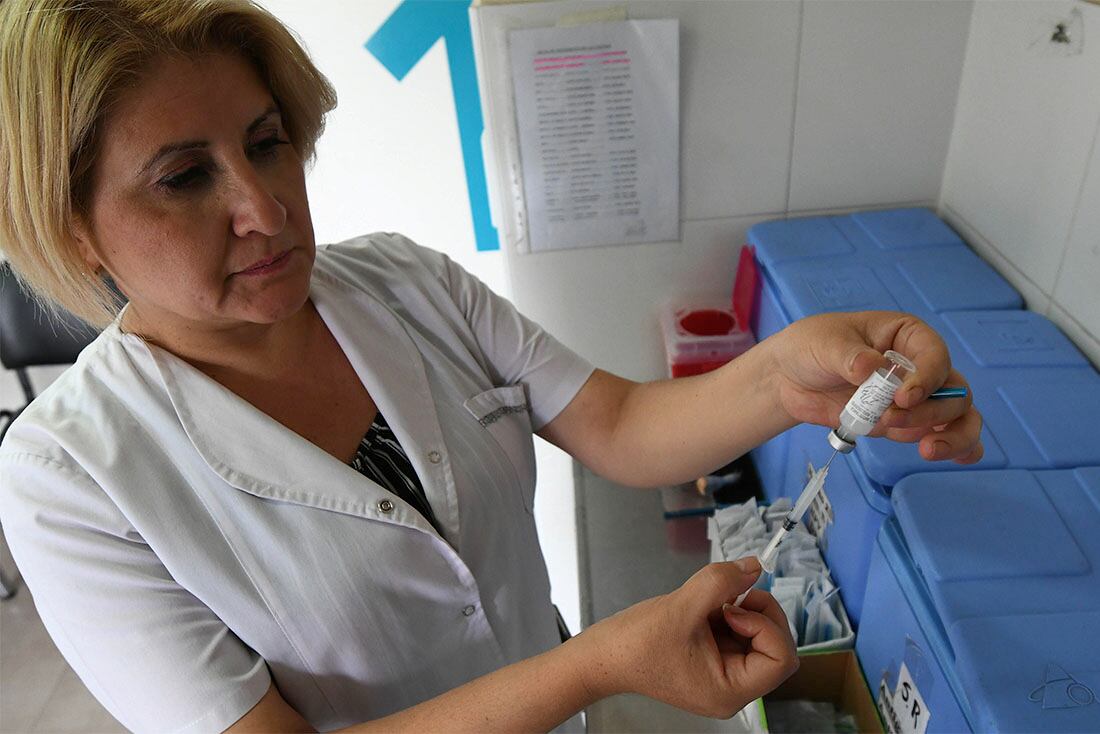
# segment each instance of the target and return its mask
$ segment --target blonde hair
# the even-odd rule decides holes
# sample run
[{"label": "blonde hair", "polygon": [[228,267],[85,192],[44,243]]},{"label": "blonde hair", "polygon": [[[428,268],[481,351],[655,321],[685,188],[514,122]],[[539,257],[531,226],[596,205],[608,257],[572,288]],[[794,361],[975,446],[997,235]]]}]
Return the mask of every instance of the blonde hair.
[{"label": "blonde hair", "polygon": [[24,285],[47,307],[61,306],[93,325],[103,327],[115,317],[121,305],[100,274],[89,273],[71,232],[75,215],[87,213],[90,181],[99,142],[97,136],[109,106],[123,87],[133,85],[156,57],[166,54],[192,56],[211,51],[236,51],[254,63],[279,106],[289,140],[305,161],[311,159],[327,113],[336,106],[336,94],[327,79],[315,68],[298,39],[273,15],[249,0],[0,0],[0,201],[0,246]]}]

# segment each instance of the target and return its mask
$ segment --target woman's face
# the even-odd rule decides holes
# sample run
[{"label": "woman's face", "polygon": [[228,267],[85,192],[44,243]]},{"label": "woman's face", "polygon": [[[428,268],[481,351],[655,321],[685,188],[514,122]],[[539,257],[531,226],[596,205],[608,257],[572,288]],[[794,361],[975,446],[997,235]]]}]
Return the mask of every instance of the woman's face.
[{"label": "woman's face", "polygon": [[188,330],[214,331],[277,322],[297,312],[307,299],[315,246],[301,158],[289,142],[271,94],[249,61],[231,54],[213,53],[194,58],[164,57],[156,62],[138,85],[124,92],[106,117],[93,176],[88,218],[74,227],[83,254],[91,266],[103,265],[132,303],[126,316],[139,331],[153,337]]}]

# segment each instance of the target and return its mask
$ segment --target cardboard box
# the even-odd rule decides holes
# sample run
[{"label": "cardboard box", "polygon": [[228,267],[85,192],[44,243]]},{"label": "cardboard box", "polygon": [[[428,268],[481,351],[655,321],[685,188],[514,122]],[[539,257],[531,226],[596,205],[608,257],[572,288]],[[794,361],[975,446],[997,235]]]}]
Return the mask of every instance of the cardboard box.
[{"label": "cardboard box", "polygon": [[859,732],[870,732],[880,734],[884,731],[874,702],[855,654],[852,650],[800,655],[800,668],[795,674],[774,691],[743,712],[750,715],[752,731],[769,732],[767,721],[767,708],[770,701],[799,699],[831,702],[839,709],[854,716]]}]

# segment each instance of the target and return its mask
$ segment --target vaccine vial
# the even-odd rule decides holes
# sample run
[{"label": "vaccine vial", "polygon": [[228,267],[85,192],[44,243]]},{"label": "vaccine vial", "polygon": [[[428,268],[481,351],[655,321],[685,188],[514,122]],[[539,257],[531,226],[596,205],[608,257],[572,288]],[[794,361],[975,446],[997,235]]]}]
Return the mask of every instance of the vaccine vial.
[{"label": "vaccine vial", "polygon": [[883,354],[890,364],[878,369],[858,388],[841,413],[839,427],[829,433],[829,443],[840,453],[849,453],[855,446],[855,437],[866,435],[870,432],[892,402],[897,390],[909,375],[916,372],[916,366],[906,357],[890,349]]}]

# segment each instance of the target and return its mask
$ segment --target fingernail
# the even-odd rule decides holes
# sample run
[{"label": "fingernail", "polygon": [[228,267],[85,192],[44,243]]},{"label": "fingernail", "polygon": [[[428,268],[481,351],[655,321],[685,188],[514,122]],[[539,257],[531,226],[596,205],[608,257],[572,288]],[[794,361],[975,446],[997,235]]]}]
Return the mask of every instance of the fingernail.
[{"label": "fingernail", "polygon": [[753,574],[758,573],[761,569],[759,561],[756,557],[746,557],[734,561],[735,565],[743,572],[747,574]]},{"label": "fingernail", "polygon": [[739,607],[734,604],[728,602],[723,605],[722,609],[724,613],[732,615],[742,614],[746,611]]},{"label": "fingernail", "polygon": [[932,445],[931,454],[931,458],[934,459],[940,458],[946,455],[950,448],[949,443],[942,441],[934,441]]}]

